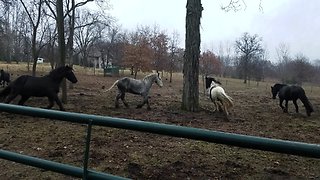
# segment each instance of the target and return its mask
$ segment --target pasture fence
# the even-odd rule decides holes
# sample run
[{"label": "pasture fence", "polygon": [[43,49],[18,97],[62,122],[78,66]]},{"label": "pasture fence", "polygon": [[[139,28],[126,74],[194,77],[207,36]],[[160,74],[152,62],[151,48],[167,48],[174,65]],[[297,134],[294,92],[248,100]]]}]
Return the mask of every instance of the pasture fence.
[{"label": "pasture fence", "polygon": [[320,159],[320,144],[311,144],[300,142],[275,139],[237,134],[203,129],[190,127],[171,125],[158,123],[105,116],[68,112],[14,105],[0,103],[0,111],[10,113],[43,118],[53,119],[87,125],[87,134],[86,139],[84,159],[82,168],[34,157],[12,152],[0,149],[0,158],[56,172],[75,177],[86,179],[126,179],[126,178],[113,175],[88,169],[88,163],[90,146],[91,132],[91,128],[93,125],[124,129],[145,132],[176,137],[184,138],[209,142],[240,147],[274,152],[295,155]]}]

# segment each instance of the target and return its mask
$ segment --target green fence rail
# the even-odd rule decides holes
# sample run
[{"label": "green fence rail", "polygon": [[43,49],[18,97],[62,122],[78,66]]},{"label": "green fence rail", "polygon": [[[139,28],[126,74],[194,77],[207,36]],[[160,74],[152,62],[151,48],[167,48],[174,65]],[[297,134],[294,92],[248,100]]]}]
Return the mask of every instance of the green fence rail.
[{"label": "green fence rail", "polygon": [[[210,142],[247,148],[274,152],[316,158],[320,158],[320,144],[311,144],[299,142],[275,139],[244,135],[209,130],[203,129],[172,125],[151,122],[104,116],[93,115],[78,113],[66,112],[51,110],[21,106],[0,103],[0,111],[11,113],[24,115],[45,118],[54,119],[76,123],[102,126],[125,129],[164,135],[176,137],[185,138]],[[71,173],[67,169],[58,172],[73,176],[77,173]],[[7,154],[0,150],[0,157],[6,159]],[[95,172],[88,170],[88,177],[91,177]],[[88,150],[90,139],[86,145],[86,149]],[[85,175],[86,170],[81,173],[81,177]],[[112,177],[114,176],[106,174],[106,178]],[[33,163],[28,165],[39,167]],[[87,138],[90,138],[90,133],[88,133]],[[87,130],[91,129],[89,126]],[[56,170],[47,168],[49,170]],[[41,166],[43,169],[45,166]]]}]

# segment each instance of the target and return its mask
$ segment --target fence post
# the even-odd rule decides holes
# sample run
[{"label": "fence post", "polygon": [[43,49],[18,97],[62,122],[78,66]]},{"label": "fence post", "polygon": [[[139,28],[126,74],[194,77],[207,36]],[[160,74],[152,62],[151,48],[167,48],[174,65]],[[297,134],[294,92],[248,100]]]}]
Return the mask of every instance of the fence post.
[{"label": "fence post", "polygon": [[91,134],[92,124],[92,120],[90,119],[88,123],[87,132],[86,141],[85,152],[83,166],[83,180],[87,180],[88,170],[87,171],[88,166],[89,154],[90,148]]}]

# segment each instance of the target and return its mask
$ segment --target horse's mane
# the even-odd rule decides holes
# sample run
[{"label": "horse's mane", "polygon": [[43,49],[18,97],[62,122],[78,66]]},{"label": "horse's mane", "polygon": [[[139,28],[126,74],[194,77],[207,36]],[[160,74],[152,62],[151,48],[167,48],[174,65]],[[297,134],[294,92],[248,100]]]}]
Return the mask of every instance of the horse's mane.
[{"label": "horse's mane", "polygon": [[68,66],[61,66],[59,67],[54,69],[50,71],[48,75],[53,77],[57,77],[61,76],[62,73],[69,69],[72,70],[72,68]]},{"label": "horse's mane", "polygon": [[143,80],[149,80],[150,78],[154,78],[155,75],[157,78],[158,74],[156,73],[152,73],[148,75],[143,78]]}]

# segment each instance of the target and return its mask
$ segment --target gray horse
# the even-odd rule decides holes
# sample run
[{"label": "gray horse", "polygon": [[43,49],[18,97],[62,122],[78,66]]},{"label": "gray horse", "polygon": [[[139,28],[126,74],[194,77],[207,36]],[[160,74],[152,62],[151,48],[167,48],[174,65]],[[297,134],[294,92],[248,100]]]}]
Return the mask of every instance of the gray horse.
[{"label": "gray horse", "polygon": [[149,103],[148,98],[148,94],[151,87],[154,82],[159,86],[162,87],[163,83],[158,73],[153,73],[146,76],[141,80],[139,80],[127,77],[122,78],[114,82],[114,84],[108,89],[105,91],[110,91],[116,84],[118,88],[118,93],[116,97],[115,106],[117,109],[119,106],[119,102],[118,102],[120,98],[126,107],[129,107],[126,101],[125,100],[125,93],[128,92],[134,94],[140,95],[143,97],[143,101],[141,104],[137,105],[137,108],[141,108],[144,104],[147,104],[147,109],[149,110],[151,109]]}]

